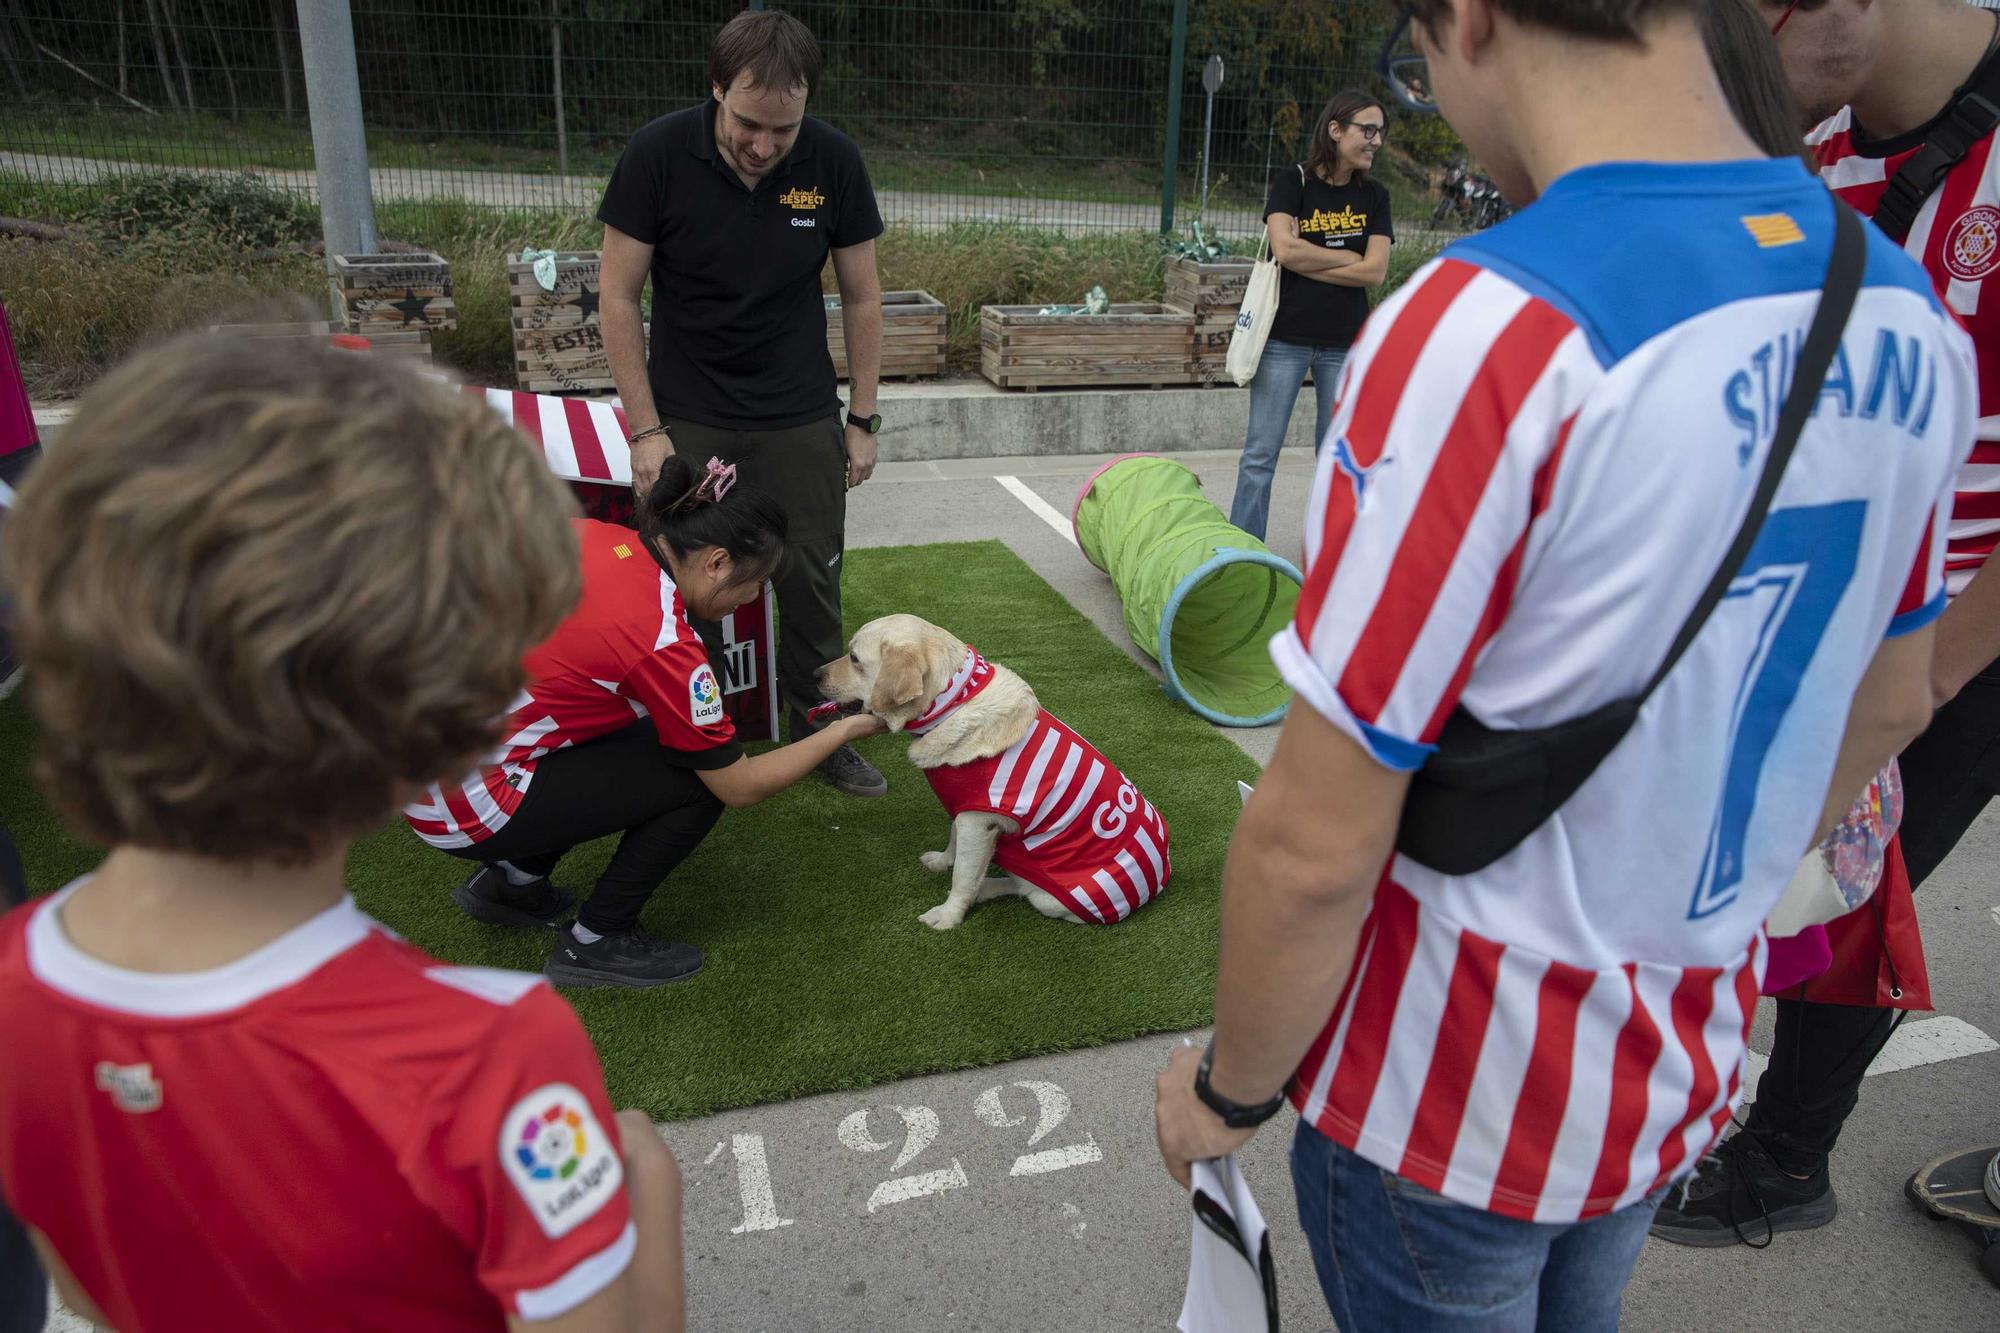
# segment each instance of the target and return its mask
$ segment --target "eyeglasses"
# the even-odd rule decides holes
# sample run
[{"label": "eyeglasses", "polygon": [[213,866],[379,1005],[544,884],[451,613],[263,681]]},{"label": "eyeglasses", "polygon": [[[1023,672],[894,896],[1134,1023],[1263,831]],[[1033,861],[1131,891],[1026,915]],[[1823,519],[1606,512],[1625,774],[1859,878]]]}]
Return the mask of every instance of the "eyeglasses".
[{"label": "eyeglasses", "polygon": [[1359,133],[1365,140],[1375,142],[1386,142],[1386,125],[1371,124],[1348,121],[1344,123],[1347,128]]},{"label": "eyeglasses", "polygon": [[1772,26],[1771,33],[1775,37],[1788,21],[1799,7],[1801,0],[1790,0],[1783,12]]},{"label": "eyeglasses", "polygon": [[1412,14],[1405,10],[1385,41],[1376,63],[1377,72],[1398,102],[1404,107],[1415,112],[1430,114],[1437,111],[1436,98],[1430,87],[1425,56],[1417,51],[1410,33]]}]

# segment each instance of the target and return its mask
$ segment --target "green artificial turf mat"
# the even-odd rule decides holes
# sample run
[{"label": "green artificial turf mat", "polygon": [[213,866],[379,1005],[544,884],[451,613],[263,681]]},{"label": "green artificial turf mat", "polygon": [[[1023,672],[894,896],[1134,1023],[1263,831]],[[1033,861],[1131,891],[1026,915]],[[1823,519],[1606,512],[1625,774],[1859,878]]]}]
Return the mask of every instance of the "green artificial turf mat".
[{"label": "green artificial turf mat", "polygon": [[[707,952],[707,968],[688,982],[651,991],[567,991],[600,1050],[613,1100],[667,1119],[1195,1026],[1210,1020],[1222,863],[1239,806],[1234,781],[1253,777],[1256,766],[1226,738],[1162,695],[1156,683],[1001,543],[991,542],[850,551],[843,584],[848,629],[887,612],[913,612],[943,625],[1026,677],[1048,707],[1105,751],[1159,808],[1169,823],[1174,876],[1162,896],[1114,927],[1049,921],[1018,897],[976,905],[959,929],[936,933],[916,918],[944,898],[949,881],[918,866],[919,853],[944,846],[947,824],[940,805],[906,757],[903,736],[871,738],[861,748],[890,778],[890,796],[872,802],[844,797],[813,778],[751,810],[727,812],[710,840],[657,892],[644,917],[649,930],[694,942]],[[449,898],[467,865],[423,845],[399,823],[355,845],[347,878],[360,906],[422,948],[450,961],[539,971],[549,946],[546,933],[490,927],[466,919]],[[34,794],[26,772],[30,727],[19,697],[0,703],[0,819],[16,839],[37,892],[50,891],[95,864],[98,854],[67,836]],[[557,871],[557,882],[584,891],[610,855],[610,839],[575,850]]]}]

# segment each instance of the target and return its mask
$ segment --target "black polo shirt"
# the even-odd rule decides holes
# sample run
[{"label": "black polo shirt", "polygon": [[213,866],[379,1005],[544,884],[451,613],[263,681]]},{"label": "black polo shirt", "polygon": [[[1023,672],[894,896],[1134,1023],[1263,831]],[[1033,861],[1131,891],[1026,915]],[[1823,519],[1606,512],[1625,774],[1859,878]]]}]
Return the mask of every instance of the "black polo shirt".
[{"label": "black polo shirt", "polygon": [[776,430],[806,424],[838,411],[837,381],[828,352],[821,275],[831,250],[868,242],[884,231],[873,190],[855,141],[817,119],[806,116],[790,153],[751,192],[714,146],[715,100],[700,105],[659,118],[635,133],[612,173],[597,217],[621,232],[653,246],[650,379],[659,414],[723,428]]}]

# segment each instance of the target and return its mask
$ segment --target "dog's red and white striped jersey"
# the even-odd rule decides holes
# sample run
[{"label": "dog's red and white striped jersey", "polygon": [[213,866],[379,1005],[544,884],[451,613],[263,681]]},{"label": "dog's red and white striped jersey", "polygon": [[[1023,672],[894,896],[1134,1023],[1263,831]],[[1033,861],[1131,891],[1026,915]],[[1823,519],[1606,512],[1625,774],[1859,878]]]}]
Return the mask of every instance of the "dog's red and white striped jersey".
[{"label": "dog's red and white striped jersey", "polygon": [[586,519],[573,520],[582,550],[583,593],[577,606],[546,642],[531,650],[523,661],[531,683],[510,708],[502,744],[460,783],[432,785],[424,799],[404,808],[405,819],[422,840],[440,848],[467,848],[496,834],[519,806],[534,777],[537,761],[552,751],[602,737],[650,717],[664,747],[694,754],[730,745],[735,734],[704,646],[690,624],[680,591],[631,529]]},{"label": "dog's red and white striped jersey", "polygon": [[[1399,855],[1385,869],[1344,991],[1293,1078],[1292,1098],[1310,1124],[1372,1162],[1464,1204],[1528,1221],[1574,1221],[1633,1204],[1695,1163],[1731,1112],[1763,962],[1762,925],[1784,892],[1823,805],[1850,699],[1885,637],[1918,629],[1942,611],[1942,512],[1975,419],[1971,348],[1918,269],[1870,226],[1865,277],[1837,359],[1751,551],[1718,607],[1620,744],[1556,815],[1485,870],[1451,877]],[[1818,183],[1782,161],[1610,165],[1570,172],[1514,218],[1451,248],[1375,311],[1352,352],[1308,507],[1307,570],[1295,620],[1272,649],[1297,698],[1391,769],[1419,769],[1457,706],[1496,730],[1552,726],[1641,691],[1729,547],[1759,481],[1798,344],[1814,313],[1832,240],[1834,207]],[[1325,793],[1327,819],[1341,818],[1341,793]]]},{"label": "dog's red and white striped jersey", "polygon": [[[1992,300],[1983,299],[1983,284],[2000,266],[2000,160],[1994,153],[1995,134],[1989,132],[1954,166],[1919,211],[1905,239],[1904,250],[1924,267],[1941,299],[1971,335],[1978,362],[1980,416],[1971,457],[1959,473],[1953,502],[1946,570],[1950,593],[1956,596],[2000,543],[2000,288]],[[1873,214],[1890,179],[1921,146],[1921,136],[1878,145],[1856,142],[1851,110],[1843,109],[1806,136],[1828,187],[1866,217]]]},{"label": "dog's red and white striped jersey", "polygon": [[1108,924],[1122,920],[1163,890],[1171,873],[1166,821],[1115,766],[1088,742],[1044,708],[1026,737],[999,755],[965,764],[922,769],[950,816],[971,810],[1005,815],[1020,823],[1019,833],[1000,838],[994,858],[1002,868],[1052,894],[1084,922]]}]

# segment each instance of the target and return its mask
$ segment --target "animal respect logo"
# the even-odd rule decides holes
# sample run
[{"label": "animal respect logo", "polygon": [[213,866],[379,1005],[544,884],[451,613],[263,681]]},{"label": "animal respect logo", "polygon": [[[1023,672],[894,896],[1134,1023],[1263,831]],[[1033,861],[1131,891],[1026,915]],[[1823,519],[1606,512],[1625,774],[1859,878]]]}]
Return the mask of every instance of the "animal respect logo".
[{"label": "animal respect logo", "polygon": [[825,204],[826,198],[815,186],[807,188],[794,188],[779,196],[778,202],[782,205],[801,211],[815,210]]},{"label": "animal respect logo", "polygon": [[1347,235],[1359,234],[1366,226],[1369,214],[1356,210],[1350,204],[1336,213],[1319,208],[1299,223],[1300,234],[1319,233]]}]

